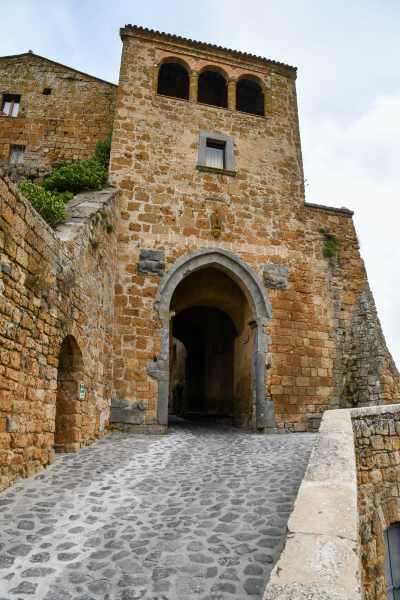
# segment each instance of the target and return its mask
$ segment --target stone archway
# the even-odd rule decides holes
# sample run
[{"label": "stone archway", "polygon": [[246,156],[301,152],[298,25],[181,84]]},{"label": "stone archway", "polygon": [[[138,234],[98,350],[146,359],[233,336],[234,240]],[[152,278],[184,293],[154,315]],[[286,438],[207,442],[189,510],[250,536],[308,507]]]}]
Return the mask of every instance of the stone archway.
[{"label": "stone archway", "polygon": [[272,310],[268,295],[259,277],[247,263],[229,251],[218,248],[204,248],[181,257],[172,265],[161,279],[156,293],[154,307],[163,323],[161,350],[156,362],[147,362],[147,370],[150,376],[158,380],[158,424],[167,425],[168,415],[171,318],[171,302],[174,292],[181,281],[196,271],[210,267],[223,272],[234,281],[243,293],[248,303],[251,315],[247,322],[252,331],[251,382],[251,392],[256,414],[255,424],[258,429],[262,429],[276,426],[272,401],[266,398],[266,354],[271,341],[269,336],[265,335],[264,329],[272,316]]},{"label": "stone archway", "polygon": [[83,382],[83,358],[79,347],[75,339],[72,335],[67,335],[62,342],[60,349],[59,360],[57,372],[57,389],[56,406],[55,429],[55,453],[61,453],[66,452],[68,453],[80,451],[81,445],[83,420],[82,402],[80,386]]}]

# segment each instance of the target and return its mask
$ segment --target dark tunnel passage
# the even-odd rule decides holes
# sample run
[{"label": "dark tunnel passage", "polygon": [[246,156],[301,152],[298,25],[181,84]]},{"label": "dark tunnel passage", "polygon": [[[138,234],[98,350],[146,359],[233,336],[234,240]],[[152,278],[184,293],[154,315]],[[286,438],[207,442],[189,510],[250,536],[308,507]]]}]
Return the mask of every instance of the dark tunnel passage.
[{"label": "dark tunnel passage", "polygon": [[200,419],[206,416],[210,419],[229,424],[233,423],[234,411],[234,343],[237,333],[232,320],[227,314],[217,308],[202,306],[185,309],[173,318],[172,339],[182,342],[177,349],[172,349],[170,413],[189,419]]}]

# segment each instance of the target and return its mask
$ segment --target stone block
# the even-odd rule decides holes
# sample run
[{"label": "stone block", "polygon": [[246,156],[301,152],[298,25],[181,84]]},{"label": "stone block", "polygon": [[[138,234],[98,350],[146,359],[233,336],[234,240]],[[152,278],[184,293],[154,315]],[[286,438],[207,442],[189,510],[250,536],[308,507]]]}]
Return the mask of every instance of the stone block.
[{"label": "stone block", "polygon": [[135,409],[124,408],[124,409],[115,408],[111,408],[110,419],[110,423],[119,423],[134,424],[138,425],[142,424],[144,420],[144,416],[142,411]]},{"label": "stone block", "polygon": [[275,289],[285,290],[287,286],[288,268],[283,264],[271,264],[265,263],[263,270],[263,280],[264,286],[268,288]]},{"label": "stone block", "polygon": [[10,433],[16,433],[18,430],[18,425],[16,420],[15,419],[7,418],[6,421],[6,431]]},{"label": "stone block", "polygon": [[137,271],[139,275],[153,275],[162,276],[165,266],[165,251],[150,250],[146,250],[142,249],[140,252],[138,267]]}]

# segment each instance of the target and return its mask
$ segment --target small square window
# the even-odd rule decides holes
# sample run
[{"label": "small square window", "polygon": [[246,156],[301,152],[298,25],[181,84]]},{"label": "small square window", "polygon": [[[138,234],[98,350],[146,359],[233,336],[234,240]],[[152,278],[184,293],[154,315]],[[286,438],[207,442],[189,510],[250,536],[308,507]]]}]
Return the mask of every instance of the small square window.
[{"label": "small square window", "polygon": [[206,166],[214,168],[225,169],[225,144],[217,143],[211,140],[207,140],[206,149]]},{"label": "small square window", "polygon": [[198,163],[197,168],[200,170],[215,172],[222,171],[226,174],[232,176],[236,176],[234,169],[234,137],[226,136],[219,134],[215,134],[211,132],[199,131],[199,142]]},{"label": "small square window", "polygon": [[21,164],[23,163],[24,155],[25,148],[22,146],[11,146],[10,149],[9,163],[14,164]]},{"label": "small square window", "polygon": [[4,94],[3,97],[2,108],[3,116],[16,117],[18,114],[21,95],[8,95]]}]

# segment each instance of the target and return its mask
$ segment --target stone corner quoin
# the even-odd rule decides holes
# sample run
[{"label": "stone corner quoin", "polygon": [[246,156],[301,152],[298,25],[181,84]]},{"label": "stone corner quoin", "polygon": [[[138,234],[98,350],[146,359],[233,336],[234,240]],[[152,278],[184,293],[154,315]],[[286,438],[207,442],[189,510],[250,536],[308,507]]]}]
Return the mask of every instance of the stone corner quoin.
[{"label": "stone corner quoin", "polygon": [[[121,30],[123,45],[119,87],[31,53],[0,58],[3,109],[18,102],[18,115],[2,113],[0,145],[1,178],[0,421],[1,487],[6,489],[18,476],[28,476],[52,461],[53,451],[73,453],[109,431],[166,434],[169,414],[219,422],[259,432],[317,431],[324,411],[399,402],[399,374],[387,348],[367,278],[350,210],[306,203],[296,95],[296,69],[273,61],[128,25]],[[52,231],[12,185],[27,176],[38,182],[51,170],[51,162],[90,157],[97,141],[105,138],[113,122],[110,180],[115,192],[72,200],[70,220]]]}]

